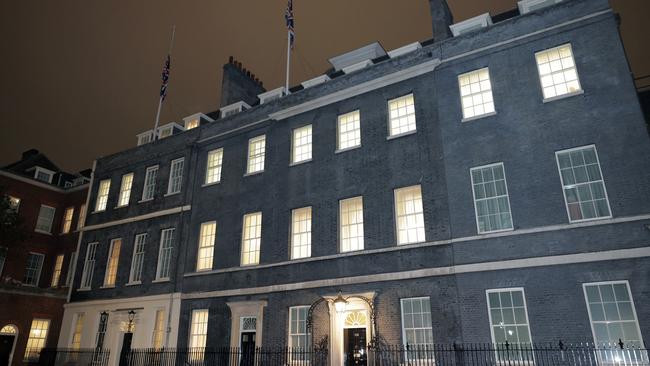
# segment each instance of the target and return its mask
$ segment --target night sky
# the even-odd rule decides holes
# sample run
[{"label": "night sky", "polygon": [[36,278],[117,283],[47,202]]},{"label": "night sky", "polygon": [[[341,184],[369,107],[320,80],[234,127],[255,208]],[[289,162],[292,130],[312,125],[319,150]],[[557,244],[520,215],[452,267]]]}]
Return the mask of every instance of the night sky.
[{"label": "night sky", "polygon": [[[283,15],[287,0],[194,0],[190,1],[172,0],[103,1],[69,0],[55,1],[20,0],[0,2],[0,166],[18,160],[21,152],[33,147],[45,153],[64,170],[75,171],[90,167],[95,158],[136,146],[136,134],[153,127],[158,98],[162,65],[167,52],[172,23],[177,25],[169,90],[163,109],[161,125],[197,112],[208,112],[218,109],[222,66],[231,54],[261,79],[268,90],[283,85],[286,51],[286,30]],[[291,86],[318,75],[329,69],[328,58],[378,40],[388,50],[416,41],[422,41],[431,38],[428,0],[294,0],[296,44],[292,59]],[[650,74],[650,49],[647,43],[647,17],[650,12],[650,0],[610,0],[612,6],[622,17],[622,35],[633,72],[637,77]],[[448,0],[456,22],[486,12],[496,14],[516,7],[516,0]]]}]

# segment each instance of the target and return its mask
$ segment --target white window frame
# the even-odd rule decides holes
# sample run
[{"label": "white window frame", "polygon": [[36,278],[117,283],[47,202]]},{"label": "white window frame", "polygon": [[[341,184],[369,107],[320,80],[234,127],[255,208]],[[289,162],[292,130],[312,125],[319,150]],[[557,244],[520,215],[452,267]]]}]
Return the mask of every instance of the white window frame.
[{"label": "white window frame", "polygon": [[[45,256],[44,254],[33,252],[29,252],[28,255],[28,261],[31,256],[37,256],[41,258],[38,268],[30,268],[30,270],[36,270],[35,275],[34,277],[36,282],[34,283],[27,283],[23,281],[22,285],[27,286],[34,287],[38,287],[40,282],[40,277],[42,272],[42,268],[44,264]],[[30,262],[26,262],[25,269],[26,273],[28,269],[27,265]]]},{"label": "white window frame", "polygon": [[78,350],[81,348],[81,344],[83,332],[83,328],[85,321],[85,312],[75,313],[74,318],[75,318],[72,329],[72,333],[70,339],[70,348],[74,350]]},{"label": "white window frame", "polygon": [[[291,146],[291,158],[290,165],[296,165],[312,161],[313,147],[313,124],[309,124],[292,129]],[[301,137],[297,135],[304,133],[306,135]],[[301,152],[303,148],[306,152]]]},{"label": "white window frame", "polygon": [[[601,166],[598,152],[595,144],[588,145],[561,150],[555,152],[556,163],[557,167],[566,210],[569,223],[575,223],[598,220],[609,219],[613,217],[613,216],[604,177]],[[595,153],[601,179],[603,185],[603,189],[609,212],[609,216],[600,216],[592,218],[573,220],[571,218],[568,202],[565,190],[565,186],[562,175],[559,159],[559,155],[563,153],[569,153],[573,151],[586,149],[592,147],[593,147]],[[588,183],[582,183],[585,184],[593,183],[597,181],[591,181]]]},{"label": "white window frame", "polygon": [[223,164],[223,159],[224,147],[212,150],[207,153],[206,166],[205,177],[203,186],[206,186],[214,184],[220,183],[221,179]]},{"label": "white window frame", "polygon": [[[470,181],[472,189],[472,195],[475,211],[475,219],[477,231],[478,234],[484,234],[501,232],[510,231],[514,230],[514,219],[512,213],[509,197],[509,195],[507,179],[503,162],[496,163],[480,166],[474,167],[470,169]],[[507,201],[508,207],[508,212],[510,215],[510,228],[506,228],[493,230],[487,230],[483,231],[480,229],[478,208],[476,194],[474,185],[475,185],[473,173],[477,170],[494,167],[496,166],[501,166],[503,171],[504,181],[506,191],[505,196]],[[502,195],[499,195],[491,197],[485,197],[478,200],[485,200],[497,198],[504,196]]]},{"label": "white window frame", "polygon": [[[337,138],[336,143],[336,149],[335,153],[337,153],[360,148],[362,144],[361,137],[361,119],[360,110],[358,109],[353,111],[346,113],[337,116],[337,129],[336,134]],[[345,136],[352,135],[352,138],[345,139],[348,141],[358,140],[358,143],[349,145],[344,147],[341,146],[341,138],[345,133]],[[342,132],[343,119],[345,122],[345,126],[353,126],[349,130]]]},{"label": "white window frame", "polygon": [[[51,319],[34,318],[30,326],[27,343],[25,348],[25,352],[23,360],[25,362],[30,362],[37,361],[39,357],[33,357],[40,355],[41,350],[45,347],[49,333],[51,323]],[[35,322],[43,322],[46,324],[45,328],[39,328],[39,336],[37,338],[36,336],[32,337],[35,324]],[[42,345],[36,347],[30,346],[31,341],[35,340]],[[40,334],[44,329],[44,336]],[[38,351],[34,352],[35,349],[38,349]]]},{"label": "white window frame", "polygon": [[213,270],[214,260],[214,250],[216,241],[217,229],[217,225],[216,221],[209,221],[201,224],[200,228],[197,253],[196,272]]},{"label": "white window frame", "polygon": [[156,186],[156,182],[158,177],[159,165],[155,165],[146,168],[144,181],[143,186],[142,196],[140,202],[144,202],[149,201],[154,199],[155,195]]},{"label": "white window frame", "polygon": [[[287,342],[289,348],[294,350],[298,349],[302,349],[306,350],[310,349],[310,332],[306,325],[310,305],[300,305],[298,306],[293,306],[289,307],[289,321],[287,329],[288,333],[288,337]],[[304,309],[306,312],[304,321],[305,323],[305,333],[297,332],[292,334],[292,328],[291,324],[293,319],[292,316],[292,310],[296,309],[298,316],[300,316],[300,311]],[[306,347],[302,348],[293,344],[293,337],[306,337],[305,346]],[[298,358],[294,361],[298,362],[302,361],[307,363],[309,361],[300,359],[301,353],[296,354],[291,356],[298,356]],[[297,328],[299,328],[300,319],[296,319],[297,324]]]},{"label": "white window frame", "polygon": [[[290,242],[290,259],[292,260],[312,257],[311,256],[312,236],[312,206],[305,206],[307,207],[296,208],[291,211]],[[306,226],[305,230],[296,230],[296,225],[301,225],[301,221],[306,221]],[[308,214],[308,220],[297,221],[299,215],[304,213]],[[306,234],[307,243],[301,242]],[[302,253],[302,248],[306,248],[306,253]]]},{"label": "white window frame", "polygon": [[[94,269],[96,261],[96,253],[99,242],[92,242],[87,244],[82,276],[80,284],[80,289],[84,290],[92,288],[92,282],[94,273]],[[92,247],[92,251],[90,250]]]},{"label": "white window frame", "polygon": [[[363,196],[357,196],[339,200],[339,214],[338,218],[339,226],[338,224],[339,232],[339,252],[342,253],[361,251],[365,249],[365,229],[363,202]],[[361,221],[359,222],[350,223],[350,218],[347,224],[343,224],[344,205],[359,200],[361,207]],[[345,239],[343,234],[345,229],[360,225],[361,229],[361,235],[353,236],[349,235]],[[358,243],[360,243],[360,247],[355,247],[353,250],[351,247],[346,250],[344,247],[344,240],[357,239]],[[352,213],[357,214],[356,211],[347,210],[345,213],[349,216]]]},{"label": "white window frame", "polygon": [[63,254],[58,254],[55,258],[55,262],[52,274],[51,284],[50,282],[51,287],[58,287],[60,282],[60,278],[62,273],[63,263],[65,259],[65,255]]},{"label": "white window frame", "polygon": [[[542,93],[544,103],[577,95],[583,94],[584,92],[581,84],[576,62],[574,54],[571,43],[568,43],[549,48],[535,52],[534,56],[536,65],[538,72],[539,85]],[[573,65],[572,67],[574,70],[576,77],[576,81],[578,85],[578,90],[572,92],[568,91],[566,93],[553,96],[547,98],[544,91],[544,87],[542,83],[542,75],[539,62],[537,58],[539,54],[547,53],[551,51],[559,49],[564,47],[568,47],[570,52]],[[553,71],[549,74],[545,74],[544,76],[548,75],[553,76]],[[564,71],[571,68],[564,69],[560,69],[563,73]],[[553,86],[558,85],[554,83]]]},{"label": "white window frame", "polygon": [[68,267],[66,275],[66,280],[65,285],[69,287],[73,284],[72,283],[74,272],[74,266],[77,258],[76,257],[76,252],[77,254],[76,250],[74,253],[73,251],[69,257]]},{"label": "white window frame", "polygon": [[[174,240],[175,228],[169,228],[161,230],[158,258],[156,273],[156,281],[167,281],[170,279],[171,271],[171,258],[173,253],[174,245]],[[162,264],[164,258],[168,261],[167,266],[168,271],[167,276],[162,276]],[[169,247],[164,247],[165,241],[166,240],[168,241]],[[168,255],[164,257],[167,253],[168,250]]]},{"label": "white window frame", "polygon": [[[404,95],[391,99],[387,101],[388,133],[387,139],[392,139],[416,133],[417,131],[417,114],[415,108],[415,99],[413,93],[409,93]],[[414,119],[413,124],[413,128],[410,128],[405,131],[401,132],[393,133],[393,118],[391,118],[391,103],[397,103],[403,99],[407,99],[410,97],[413,101],[413,111],[412,115]],[[412,114],[408,113],[405,115],[407,118]],[[399,119],[405,116],[400,116],[396,118]],[[408,104],[404,107],[408,109]],[[407,126],[410,124],[407,120]]]},{"label": "white window frame", "polygon": [[[530,322],[529,320],[527,303],[525,291],[523,287],[510,287],[512,288],[507,288],[487,289],[485,293],[486,293],[486,303],[488,315],[492,344],[497,344],[495,338],[494,329],[495,325],[493,322],[491,311],[489,295],[492,293],[497,293],[508,292],[521,291],[522,295],[525,316],[526,318],[526,324],[528,331],[528,336],[531,345],[533,342]],[[497,350],[495,350],[495,357],[499,363],[506,363],[511,362],[515,364],[521,364],[525,360],[501,360]],[[513,326],[519,326],[517,325],[510,325]]]},{"label": "white window frame", "polygon": [[74,212],[74,206],[70,206],[72,207],[68,207],[64,210],[64,214],[62,220],[62,227],[61,232],[62,234],[66,234],[70,233],[72,225],[73,218]]},{"label": "white window frame", "polygon": [[[47,234],[51,234],[54,220],[55,218],[56,212],[56,208],[48,205],[41,204],[40,207],[35,228],[35,232]],[[49,209],[51,209],[52,215],[48,223],[47,221],[48,226],[47,230],[39,228],[39,224],[42,219],[46,219],[41,217],[41,214],[44,208]]]},{"label": "white window frame", "polygon": [[[395,188],[393,191],[394,200],[393,201],[394,205],[395,237],[397,245],[404,245],[420,243],[426,242],[426,224],[424,218],[424,196],[422,192],[422,188],[420,184],[410,186]],[[422,240],[400,242],[400,235],[399,237],[400,227],[399,222],[400,216],[398,212],[398,192],[416,188],[417,187],[420,191],[420,198],[422,207],[422,211],[403,215],[401,216],[422,215]],[[417,227],[414,229],[419,230]]]},{"label": "white window frame", "polygon": [[[188,347],[195,349],[205,349],[207,342],[207,336],[209,328],[209,309],[193,309],[191,313],[189,332],[188,339]],[[203,359],[203,355],[196,352],[192,352],[192,359]],[[204,319],[197,319],[200,313],[204,318],[205,322],[199,321]],[[196,329],[200,325],[206,329]],[[199,337],[199,342],[194,341]],[[198,342],[201,345],[197,345]]]},{"label": "white window frame", "polygon": [[133,243],[133,250],[128,284],[141,284],[144,267],[144,263],[146,250],[146,246],[148,237],[148,233],[142,233],[135,235]]},{"label": "white window frame", "polygon": [[[53,177],[55,173],[54,171],[40,167],[37,166],[35,169],[34,178],[36,180],[47,183],[52,184]],[[39,173],[42,173],[48,176],[48,180],[46,181],[39,179],[38,178]]]},{"label": "white window frame", "polygon": [[[108,199],[110,193],[111,179],[103,179],[99,183],[96,200],[95,205],[95,212],[100,212],[105,211],[107,207]],[[103,193],[104,189],[105,186],[105,193]]]},{"label": "white window frame", "polygon": [[[105,269],[105,275],[104,279],[103,288],[112,288],[116,286],[117,279],[117,275],[119,270],[119,261],[121,253],[122,242],[122,238],[116,238],[111,240]],[[113,258],[115,248],[115,244],[119,242],[119,247],[116,258]],[[115,266],[114,272],[111,270],[113,259],[115,262],[114,268]],[[109,280],[112,282],[110,284]]]},{"label": "white window frame", "polygon": [[[246,171],[246,175],[251,175],[260,173],[264,172],[265,168],[266,137],[267,135],[263,134],[249,139],[248,144],[247,158]],[[255,154],[252,150],[253,146],[263,141],[264,146],[261,153],[257,153]],[[261,168],[256,170],[250,170],[253,168],[261,164]],[[254,163],[254,159],[262,160],[260,164]]]},{"label": "white window frame", "polygon": [[83,203],[80,207],[78,219],[77,224],[77,230],[81,229],[85,226],[85,222],[87,213],[87,204]]},{"label": "white window frame", "polygon": [[[184,161],[184,157],[172,160],[170,164],[170,168],[169,177],[166,196],[172,195],[176,194],[181,193],[183,184],[184,168],[185,168]],[[174,175],[178,170],[180,169],[180,175]],[[179,164],[180,168],[177,168]]]},{"label": "white window frame", "polygon": [[[491,76],[489,67],[486,67],[474,70],[458,75],[458,83],[461,106],[462,122],[466,122],[494,115],[497,113],[496,110],[491,82]],[[483,113],[479,114],[474,113],[474,116],[466,116],[466,109],[470,108],[475,112],[476,108],[479,104],[483,107]],[[472,106],[466,106],[464,101],[466,97],[472,99]],[[482,103],[474,103],[474,96],[480,96]],[[484,71],[487,75],[487,80],[481,80],[480,81],[480,76]],[[463,87],[465,86],[469,89],[469,93],[463,96]],[[490,104],[492,105],[492,110],[487,112],[485,110],[485,106]],[[462,78],[468,78],[468,84],[463,86],[462,82]],[[478,85],[479,91],[473,91],[472,89],[472,85]],[[475,75],[479,80],[476,82],[471,82],[471,78]],[[484,99],[489,94],[490,100],[486,102]],[[484,82],[487,82],[487,88],[483,90]]]},{"label": "white window frame", "polygon": [[[159,308],[155,310],[154,317],[154,326],[152,332],[152,340],[151,347],[155,349],[159,349],[165,347],[165,323],[166,313],[164,308]],[[160,313],[160,318],[158,317]],[[161,344],[156,344],[159,342]]]},{"label": "white window frame", "polygon": [[[432,318],[431,303],[430,296],[422,296],[418,297],[400,298],[400,312],[402,344],[404,345],[404,349],[407,349],[408,344],[407,342],[407,338],[404,315],[404,305],[405,301],[414,300],[420,300],[427,299],[429,302],[429,317],[431,322],[427,326],[419,327],[412,326],[414,327],[408,329],[418,330],[422,330],[431,332],[431,343],[415,344],[415,346],[426,347],[432,351],[430,353],[433,357],[433,327]],[[405,357],[407,361],[416,360],[423,360],[425,364],[429,364],[428,360],[433,361],[433,359],[409,357],[408,352],[406,352]],[[428,354],[430,352],[425,352]]]},{"label": "white window frame", "polygon": [[[240,258],[240,266],[249,266],[258,265],[260,256],[262,240],[262,223],[263,215],[261,211],[247,213],[243,216],[242,225],[241,253]],[[247,227],[246,223],[248,217],[259,216],[259,225],[253,225],[255,226],[259,226],[259,236],[251,237],[253,236],[248,236],[247,231],[251,230],[253,226]],[[259,242],[255,244],[256,248],[255,250],[250,250],[250,243],[257,241]],[[255,253],[254,254],[256,261],[252,262],[250,261],[251,253]],[[246,262],[244,261],[245,255],[248,258]],[[245,251],[246,245],[248,245],[248,251]],[[247,244],[246,242],[250,242]]]},{"label": "white window frame", "polygon": [[121,179],[120,190],[118,197],[117,207],[125,207],[129,205],[130,198],[131,194],[134,177],[134,173],[128,173],[123,175]]}]

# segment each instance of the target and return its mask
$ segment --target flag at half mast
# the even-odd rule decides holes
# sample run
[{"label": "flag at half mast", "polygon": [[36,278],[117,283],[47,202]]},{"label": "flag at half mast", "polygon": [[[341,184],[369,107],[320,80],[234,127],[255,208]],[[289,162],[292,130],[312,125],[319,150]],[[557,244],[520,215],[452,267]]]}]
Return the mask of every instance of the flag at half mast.
[{"label": "flag at half mast", "polygon": [[294,46],[295,33],[294,32],[294,18],[293,11],[292,0],[288,0],[286,12],[285,10],[285,16],[286,24],[289,34],[290,47],[293,48]]},{"label": "flag at half mast", "polygon": [[161,100],[164,100],[166,96],[169,78],[170,70],[170,56],[169,53],[166,59],[162,73],[162,83],[160,91],[160,96]]}]

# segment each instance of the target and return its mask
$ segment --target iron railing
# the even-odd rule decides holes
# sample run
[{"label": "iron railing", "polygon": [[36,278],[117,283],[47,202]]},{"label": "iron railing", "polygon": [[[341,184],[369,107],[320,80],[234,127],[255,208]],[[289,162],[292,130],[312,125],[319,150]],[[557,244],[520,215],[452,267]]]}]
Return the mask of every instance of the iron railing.
[{"label": "iron railing", "polygon": [[110,351],[106,349],[81,349],[59,348],[45,348],[40,351],[40,356],[38,360],[38,366],[103,366],[108,365],[110,355]]}]

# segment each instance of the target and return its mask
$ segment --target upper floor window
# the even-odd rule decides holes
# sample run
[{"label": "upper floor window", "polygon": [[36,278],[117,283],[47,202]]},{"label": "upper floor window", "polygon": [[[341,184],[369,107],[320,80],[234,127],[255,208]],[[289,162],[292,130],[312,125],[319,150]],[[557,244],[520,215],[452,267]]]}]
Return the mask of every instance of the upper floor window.
[{"label": "upper floor window", "polygon": [[250,174],[263,171],[264,170],[265,156],[265,135],[261,135],[256,137],[249,140],[248,151],[247,174]]},{"label": "upper floor window", "polygon": [[520,350],[531,346],[531,337],[523,288],[515,288],[513,289],[503,289],[487,290],[488,312],[490,323],[492,338],[492,342],[496,344],[503,344],[507,342],[513,347],[508,351],[504,349],[500,349],[497,353],[497,357],[499,361],[524,361],[528,355]]},{"label": "upper floor window", "polygon": [[[289,308],[289,333],[288,338],[289,347],[294,349],[307,350],[310,348],[309,339],[309,331],[307,328],[307,317],[310,306],[295,306]],[[300,352],[293,356],[299,360],[303,360],[300,357],[305,355]],[[306,358],[303,362],[308,362]]]},{"label": "upper floor window", "polygon": [[463,116],[463,120],[473,119],[482,116],[492,114],[495,112],[489,72],[488,67],[483,69],[472,71],[458,76],[462,107]]},{"label": "upper floor window", "polygon": [[62,233],[65,234],[69,233],[71,229],[74,212],[74,207],[69,207],[65,209],[62,226]]},{"label": "upper floor window", "polygon": [[44,258],[44,254],[34,253],[30,252],[27,259],[24,277],[23,284],[31,286],[38,286],[39,281]]},{"label": "upper floor window", "polygon": [[311,212],[311,207],[300,208],[292,210],[291,239],[291,259],[296,259],[310,257],[311,255],[311,221],[312,217]]},{"label": "upper floor window", "polygon": [[8,249],[7,247],[0,247],[0,277],[2,274],[7,255]]},{"label": "upper floor window", "polygon": [[84,289],[88,289],[91,287],[92,283],[96,254],[96,250],[99,243],[89,243],[87,247],[82,276],[80,288]]},{"label": "upper floor window", "polygon": [[591,145],[555,152],[563,188],[565,201],[570,222],[574,222],[592,219],[612,217],[597,153],[595,146]]},{"label": "upper floor window", "polygon": [[78,230],[84,227],[86,218],[87,211],[87,207],[86,204],[82,204],[80,207],[78,220],[77,225],[77,230]]},{"label": "upper floor window", "polygon": [[142,233],[136,235],[134,239],[133,252],[130,272],[129,279],[129,283],[135,283],[133,284],[141,283],[143,270],[144,266],[145,248],[148,235],[146,233]]},{"label": "upper floor window", "polygon": [[69,287],[72,285],[72,281],[74,274],[74,268],[76,260],[76,252],[72,252],[69,258],[70,258],[68,262],[68,269],[66,274],[65,285]]},{"label": "upper floor window", "polygon": [[180,158],[172,161],[171,163],[169,179],[167,195],[178,193],[181,192],[182,186],[183,172],[184,162],[184,158]]},{"label": "upper floor window", "polygon": [[200,121],[200,119],[199,118],[195,118],[190,120],[185,123],[185,130],[189,130],[194,128],[199,127]]},{"label": "upper floor window", "polygon": [[51,231],[56,209],[53,207],[42,205],[41,204],[39,212],[35,229],[36,232],[50,233]]},{"label": "upper floor window", "polygon": [[54,172],[50,170],[39,167],[36,167],[35,173],[34,176],[35,179],[41,181],[48,183],[52,183]]},{"label": "upper floor window", "polygon": [[197,258],[197,264],[196,269],[197,271],[206,270],[211,270],[213,265],[213,258],[216,235],[216,221],[202,223],[200,228],[199,243]]},{"label": "upper floor window", "polygon": [[291,163],[293,164],[311,160],[312,158],[312,125],[307,125],[293,130],[292,145],[292,150]]},{"label": "upper floor window", "polygon": [[151,166],[146,169],[143,191],[142,196],[142,201],[150,200],[154,198],[158,168],[157,164],[156,166]]},{"label": "upper floor window", "polygon": [[503,163],[499,163],[473,168],[470,171],[478,232],[483,233],[498,231],[509,230],[513,228],[510,206]]},{"label": "upper floor window", "polygon": [[411,348],[415,345],[415,351],[407,354],[408,360],[424,359],[433,357],[432,352],[426,352],[433,344],[430,297],[418,297],[416,298],[405,298],[400,300],[401,306],[402,330],[402,336],[405,347]]},{"label": "upper floor window", "polygon": [[122,176],[121,184],[120,189],[118,200],[118,207],[127,206],[129,203],[134,174],[130,173]]},{"label": "upper floor window", "polygon": [[405,96],[388,101],[389,119],[389,136],[396,136],[411,132],[416,130],[416,120],[413,94],[409,94]]},{"label": "upper floor window", "polygon": [[117,270],[118,272],[119,259],[121,248],[121,238],[111,240],[108,259],[106,267],[106,271],[104,283],[104,287],[114,287],[116,282]]},{"label": "upper floor window", "polygon": [[51,287],[57,287],[59,284],[64,259],[64,255],[62,253],[61,255],[57,255],[54,266],[53,271],[51,282]]},{"label": "upper floor window", "polygon": [[223,147],[215,150],[208,152],[207,159],[206,173],[205,180],[205,184],[209,184],[216,183],[220,182],[221,178],[222,167],[223,161]]},{"label": "upper floor window", "polygon": [[358,147],[361,145],[360,122],[360,112],[357,110],[355,111],[338,116],[337,131],[337,150],[339,151]]},{"label": "upper floor window", "polygon": [[165,280],[169,279],[171,270],[171,263],[173,247],[174,228],[169,228],[161,231],[159,254],[158,258],[156,280]]},{"label": "upper floor window", "polygon": [[561,46],[535,53],[543,93],[545,101],[556,97],[578,93],[582,91],[579,80],[570,43]]},{"label": "upper floor window", "polygon": [[361,196],[338,201],[339,203],[340,209],[339,213],[340,233],[340,252],[346,252],[360,250],[364,250],[363,204],[363,200]]},{"label": "upper floor window", "polygon": [[96,204],[95,211],[103,211],[106,209],[109,192],[111,183],[110,179],[105,180],[101,180],[99,185],[98,192],[96,200]]},{"label": "upper floor window", "polygon": [[395,189],[394,193],[395,199],[395,212],[397,235],[397,244],[407,244],[421,242],[425,242],[425,232],[421,189],[420,185],[417,185],[403,188]]},{"label": "upper floor window", "polygon": [[258,264],[260,251],[261,241],[262,217],[262,212],[254,212],[256,213],[245,214],[243,218],[242,243],[241,254],[241,266]]},{"label": "upper floor window", "polygon": [[25,350],[24,361],[29,362],[35,362],[39,360],[40,352],[45,346],[49,329],[50,321],[49,319],[33,319],[30,330]]}]

